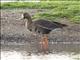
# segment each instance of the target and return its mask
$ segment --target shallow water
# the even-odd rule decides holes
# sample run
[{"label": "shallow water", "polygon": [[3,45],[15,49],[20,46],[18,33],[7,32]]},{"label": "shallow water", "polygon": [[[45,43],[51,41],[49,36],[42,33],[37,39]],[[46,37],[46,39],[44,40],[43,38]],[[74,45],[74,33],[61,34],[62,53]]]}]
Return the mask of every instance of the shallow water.
[{"label": "shallow water", "polygon": [[2,51],[1,54],[1,60],[80,60],[80,54],[75,54],[77,55],[71,54],[70,55],[66,53],[59,53],[55,54],[41,55],[42,54],[39,55],[31,54],[31,56],[28,56],[27,53],[25,53],[21,51],[22,52],[14,51]]},{"label": "shallow water", "polygon": [[[16,45],[18,46],[12,45],[8,45],[10,46],[6,45],[2,45],[1,50],[1,60],[80,60],[80,53],[78,52],[80,52],[78,48],[78,44],[76,47],[76,44],[73,48],[71,45],[71,49],[69,44],[67,48],[67,44],[65,48],[65,45],[63,45],[63,47],[60,45],[56,44],[58,45],[55,45],[52,47],[55,49],[51,49],[51,45],[49,48],[50,48],[52,52],[48,54],[38,53],[36,53],[36,49],[37,50],[34,46],[33,48],[35,49],[30,50],[29,46],[28,45],[26,46],[23,45],[23,46],[18,45],[20,46]],[[54,47],[56,46],[56,48]],[[58,47],[60,46],[60,48]],[[32,53],[29,53],[30,52]]]}]

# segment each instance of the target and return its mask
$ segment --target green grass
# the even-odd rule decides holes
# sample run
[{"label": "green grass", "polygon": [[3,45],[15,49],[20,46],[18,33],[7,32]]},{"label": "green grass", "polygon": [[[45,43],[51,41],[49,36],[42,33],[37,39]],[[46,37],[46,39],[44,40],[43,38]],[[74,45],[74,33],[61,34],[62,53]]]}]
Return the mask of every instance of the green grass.
[{"label": "green grass", "polygon": [[47,2],[43,1],[41,2],[36,2],[38,3],[34,2],[10,2],[4,3],[0,3],[1,6],[0,6],[2,9],[5,8],[31,8],[35,9],[36,8],[47,9],[51,9],[59,7],[60,4],[60,6],[63,5],[64,9],[65,7],[64,6],[67,5],[65,6],[69,5],[67,6],[72,5],[80,5],[80,2],[78,1],[55,1]]},{"label": "green grass", "polygon": [[10,9],[15,8],[23,8],[36,9],[48,9],[48,11],[43,13],[38,13],[32,18],[38,18],[36,19],[41,18],[52,20],[56,20],[60,18],[64,18],[65,17],[72,22],[76,23],[80,23],[80,1],[55,1],[47,2],[43,1],[41,2],[36,2],[38,3],[34,2],[13,2],[5,3],[1,3],[1,9],[5,9],[10,8],[8,9],[12,8]]},{"label": "green grass", "polygon": [[[47,0],[50,1],[80,1],[80,0]],[[39,0],[42,1],[47,1],[45,0]]]}]

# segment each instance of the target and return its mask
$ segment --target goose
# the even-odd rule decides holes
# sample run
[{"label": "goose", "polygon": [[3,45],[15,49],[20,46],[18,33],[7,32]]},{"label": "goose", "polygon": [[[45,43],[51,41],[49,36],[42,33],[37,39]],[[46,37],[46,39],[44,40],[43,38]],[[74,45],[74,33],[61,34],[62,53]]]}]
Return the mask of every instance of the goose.
[{"label": "goose", "polygon": [[57,28],[62,28],[67,26],[68,25],[57,22],[52,22],[45,19],[39,19],[35,21],[33,21],[29,13],[26,12],[21,15],[23,15],[23,19],[22,17],[23,21],[25,19],[27,22],[27,28],[29,31],[35,33],[33,32],[40,34],[42,34],[41,42],[40,46],[42,47],[39,47],[45,51],[49,50],[48,49],[48,44],[49,46],[48,39],[48,34],[53,30]]}]

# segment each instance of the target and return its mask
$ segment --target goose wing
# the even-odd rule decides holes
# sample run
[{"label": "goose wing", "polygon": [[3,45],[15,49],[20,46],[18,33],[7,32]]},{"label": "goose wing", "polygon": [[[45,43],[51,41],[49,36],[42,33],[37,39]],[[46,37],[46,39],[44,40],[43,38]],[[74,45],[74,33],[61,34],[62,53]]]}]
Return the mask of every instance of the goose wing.
[{"label": "goose wing", "polygon": [[40,27],[50,30],[52,30],[56,28],[57,28],[61,27],[58,25],[61,23],[52,22],[45,20],[41,19],[41,20],[34,21],[34,25],[35,24]]}]

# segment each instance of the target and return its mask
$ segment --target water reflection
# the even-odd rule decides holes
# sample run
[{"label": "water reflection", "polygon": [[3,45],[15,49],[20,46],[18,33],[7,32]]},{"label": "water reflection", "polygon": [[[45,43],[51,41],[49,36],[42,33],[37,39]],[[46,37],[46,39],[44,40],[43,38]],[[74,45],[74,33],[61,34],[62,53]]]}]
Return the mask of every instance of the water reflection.
[{"label": "water reflection", "polygon": [[21,51],[2,51],[1,54],[1,60],[80,60],[80,54],[75,54],[77,55],[64,53],[52,54],[44,55],[40,54],[40,55],[31,54],[31,56],[29,56],[25,53],[23,51],[19,52]]}]

